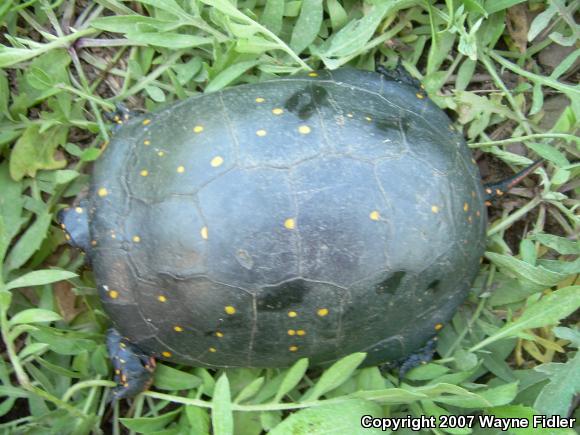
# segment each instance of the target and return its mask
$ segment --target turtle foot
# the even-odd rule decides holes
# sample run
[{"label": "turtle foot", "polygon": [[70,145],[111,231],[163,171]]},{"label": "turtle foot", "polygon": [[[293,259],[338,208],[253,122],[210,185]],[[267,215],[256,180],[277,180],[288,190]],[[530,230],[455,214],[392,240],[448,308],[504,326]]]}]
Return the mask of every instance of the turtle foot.
[{"label": "turtle foot", "polygon": [[112,389],[112,400],[117,400],[131,397],[149,388],[152,382],[156,363],[153,357],[147,355],[135,345],[130,343],[127,339],[121,336],[117,330],[110,328],[107,332],[106,344],[112,362],[117,386]]}]

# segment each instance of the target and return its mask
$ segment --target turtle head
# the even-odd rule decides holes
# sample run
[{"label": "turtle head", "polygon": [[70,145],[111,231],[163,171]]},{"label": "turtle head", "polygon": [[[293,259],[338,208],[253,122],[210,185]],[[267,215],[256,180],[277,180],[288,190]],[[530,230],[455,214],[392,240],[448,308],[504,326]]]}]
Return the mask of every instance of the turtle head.
[{"label": "turtle head", "polygon": [[90,246],[90,242],[88,218],[88,210],[86,201],[82,201],[78,206],[64,209],[57,213],[57,221],[65,233],[65,236],[69,244],[86,252]]}]

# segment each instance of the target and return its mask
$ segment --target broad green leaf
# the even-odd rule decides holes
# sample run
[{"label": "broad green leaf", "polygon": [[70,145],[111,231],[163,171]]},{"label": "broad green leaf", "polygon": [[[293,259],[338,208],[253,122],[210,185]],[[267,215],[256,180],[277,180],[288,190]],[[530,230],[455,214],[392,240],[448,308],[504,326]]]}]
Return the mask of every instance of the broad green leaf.
[{"label": "broad green leaf", "polygon": [[580,255],[580,242],[575,240],[570,240],[566,238],[550,234],[535,234],[530,237],[536,240],[548,247],[564,255]]},{"label": "broad green leaf", "polygon": [[580,393],[580,352],[576,352],[575,356],[565,363],[550,363],[541,365],[534,368],[534,370],[548,374],[550,381],[542,390],[535,400],[534,407],[540,414],[566,416],[569,411],[574,397]]},{"label": "broad green leaf", "polygon": [[8,107],[10,96],[10,91],[9,87],[8,80],[4,71],[0,70],[0,121],[4,118],[9,116]]},{"label": "broad green leaf", "polygon": [[494,406],[501,406],[511,403],[516,396],[518,391],[518,386],[517,382],[512,382],[514,383],[505,384],[498,387],[488,389],[475,393],[470,397],[442,396],[432,400],[461,408],[466,408],[470,409]]},{"label": "broad green leaf", "polygon": [[544,96],[542,87],[541,83],[537,83],[533,85],[532,101],[532,105],[529,111],[528,115],[533,115],[537,113],[542,109],[544,102]]},{"label": "broad green leaf", "polygon": [[194,48],[206,44],[211,44],[213,40],[209,37],[206,37],[168,32],[162,33],[153,32],[149,33],[135,33],[137,32],[127,34],[127,38],[131,41],[149,45],[173,49]]},{"label": "broad green leaf", "polygon": [[303,397],[300,401],[309,401],[316,400],[323,395],[339,386],[347,380],[366,357],[366,353],[359,352],[347,356],[334,363],[333,365],[326,369],[318,381]]},{"label": "broad green leaf", "polygon": [[550,271],[540,266],[533,266],[523,261],[511,256],[489,252],[486,252],[485,256],[502,268],[503,268],[522,279],[541,287],[550,287],[565,279],[567,275]]},{"label": "broad green leaf", "polygon": [[265,379],[264,377],[258,377],[244,387],[236,397],[234,401],[235,403],[239,403],[244,401],[256,395],[259,390],[263,386]]},{"label": "broad green leaf", "polygon": [[170,21],[166,21],[151,17],[139,15],[121,15],[119,16],[113,16],[101,17],[91,21],[91,27],[111,32],[122,33],[126,34],[139,32],[140,25],[144,25],[153,27],[160,31],[169,29],[172,27],[176,28],[175,24]]},{"label": "broad green leaf", "polygon": [[485,5],[485,9],[489,15],[509,8],[515,5],[527,1],[525,0],[486,0]]},{"label": "broad green leaf", "polygon": [[534,151],[539,155],[544,158],[554,163],[558,166],[562,167],[570,165],[570,163],[563,153],[558,150],[554,147],[547,144],[527,142],[526,146]]},{"label": "broad green leaf", "polygon": [[28,273],[6,284],[6,289],[12,289],[16,288],[43,285],[64,280],[70,279],[78,275],[69,271],[53,269],[46,269],[44,270],[39,270]]},{"label": "broad green leaf", "polygon": [[145,90],[151,99],[156,102],[160,103],[165,101],[166,100],[165,93],[158,87],[151,85],[145,87]]},{"label": "broad green leaf", "polygon": [[19,359],[21,360],[27,357],[28,356],[41,353],[50,348],[51,347],[47,344],[43,343],[32,343],[24,348],[18,355]]},{"label": "broad green leaf", "polygon": [[272,435],[328,435],[332,434],[339,435],[347,434],[351,435],[380,434],[384,433],[380,429],[374,428],[366,428],[361,426],[361,419],[364,415],[381,416],[382,412],[381,408],[376,404],[369,401],[358,399],[354,399],[346,402],[305,409],[293,413],[267,434]]},{"label": "broad green leaf", "polygon": [[12,299],[12,293],[8,291],[4,290],[0,288],[0,311],[7,311],[10,306]]},{"label": "broad green leaf", "polygon": [[425,365],[421,365],[415,368],[405,375],[405,378],[412,380],[428,380],[435,379],[444,374],[450,371],[448,368],[442,365],[436,364],[427,364]]},{"label": "broad green leaf", "polygon": [[224,372],[218,379],[215,385],[213,396],[212,425],[214,435],[233,435],[234,431],[232,406],[230,388],[228,378]]},{"label": "broad green leaf", "polygon": [[55,152],[57,147],[65,144],[68,129],[60,126],[52,127],[41,133],[39,125],[34,124],[27,127],[25,131],[15,144],[10,157],[10,174],[13,179],[17,181],[21,180],[25,176],[34,177],[39,169],[59,169],[66,166],[66,160],[55,160]]},{"label": "broad green leaf", "polygon": [[391,2],[384,2],[376,5],[363,17],[357,20],[352,20],[339,31],[329,38],[326,41],[317,51],[320,56],[324,58],[339,57],[344,57],[348,56],[364,47],[366,43],[370,40],[385,15],[407,5],[413,2],[406,0],[396,0]]},{"label": "broad green leaf", "polygon": [[476,62],[468,58],[463,61],[458,71],[457,78],[455,84],[455,90],[465,90],[469,84],[475,70]]},{"label": "broad green leaf", "polygon": [[331,23],[332,28],[334,32],[338,31],[341,28],[348,22],[348,15],[344,8],[338,0],[327,0],[326,4]]},{"label": "broad green leaf", "polygon": [[122,424],[129,429],[141,433],[155,432],[165,428],[172,422],[177,420],[183,408],[180,407],[173,411],[154,417],[124,418],[119,418]]},{"label": "broad green leaf", "polygon": [[293,364],[291,368],[287,372],[274,398],[274,402],[278,402],[289,392],[297,386],[300,381],[303,377],[308,367],[309,362],[307,358],[301,358]]},{"label": "broad green leaf", "polygon": [[534,40],[549,24],[552,18],[558,13],[558,9],[556,3],[552,3],[545,10],[537,15],[532,22],[529,28],[528,35],[527,34],[528,41]]},{"label": "broad green leaf", "polygon": [[514,321],[510,322],[489,337],[479,343],[470,350],[472,351],[482,348],[493,342],[504,338],[516,336],[525,329],[539,328],[544,326],[556,324],[561,320],[580,308],[580,286],[570,286],[558,290],[548,295],[544,296],[538,301],[526,307],[522,315]]},{"label": "broad green leaf", "polygon": [[205,435],[210,433],[210,419],[208,411],[205,409],[200,407],[189,405],[185,405],[185,412],[188,420],[191,427],[191,435]]},{"label": "broad green leaf", "polygon": [[13,326],[18,324],[31,323],[46,322],[57,321],[62,320],[62,317],[58,314],[52,311],[43,309],[31,308],[19,312],[15,315],[9,320],[9,324]]},{"label": "broad green leaf", "polygon": [[552,329],[554,333],[558,338],[561,338],[570,341],[572,346],[580,348],[580,330],[563,327],[556,327]]},{"label": "broad green leaf", "polygon": [[194,388],[200,385],[201,381],[199,377],[171,367],[161,364],[157,366],[155,372],[154,383],[155,387],[164,390],[177,390]]},{"label": "broad green leaf", "polygon": [[225,87],[245,73],[246,71],[255,66],[260,62],[256,61],[246,61],[244,62],[240,62],[233,65],[220,72],[209,84],[205,89],[205,93],[213,92],[217,91]]},{"label": "broad green leaf", "polygon": [[183,10],[175,0],[136,0],[134,1],[152,6],[156,8],[173,14],[179,16],[186,15],[185,11]]},{"label": "broad green leaf", "polygon": [[267,28],[278,36],[282,28],[284,9],[284,0],[267,0],[265,6],[264,11],[261,17],[261,23]]},{"label": "broad green leaf", "polygon": [[8,271],[16,269],[20,267],[28,261],[33,254],[38,250],[46,236],[51,222],[52,216],[51,214],[45,212],[37,217],[33,224],[28,228],[24,234],[18,241],[11,250],[6,260],[5,267]]},{"label": "broad green leaf", "polygon": [[300,15],[294,27],[290,43],[290,47],[298,54],[305,50],[315,39],[319,32],[323,17],[323,13],[322,0],[303,0]]}]

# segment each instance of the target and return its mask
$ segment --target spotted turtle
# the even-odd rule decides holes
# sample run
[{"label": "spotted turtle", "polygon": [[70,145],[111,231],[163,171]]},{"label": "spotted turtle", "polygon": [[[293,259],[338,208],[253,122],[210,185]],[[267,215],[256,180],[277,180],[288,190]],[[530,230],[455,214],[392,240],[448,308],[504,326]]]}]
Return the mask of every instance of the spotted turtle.
[{"label": "spotted turtle", "polygon": [[190,98],[148,115],[116,117],[120,127],[95,167],[85,205],[64,210],[59,217],[71,243],[85,250],[94,270],[99,294],[116,329],[109,332],[109,348],[120,385],[113,391],[116,397],[130,396],[144,388],[151,376],[156,358],[190,365],[210,367],[284,367],[305,356],[314,364],[326,364],[352,352],[367,352],[366,365],[402,359],[421,348],[450,318],[466,296],[477,273],[485,245],[486,197],[500,193],[519,179],[485,189],[463,137],[420,87],[387,73],[343,69],[316,72],[247,85]]}]

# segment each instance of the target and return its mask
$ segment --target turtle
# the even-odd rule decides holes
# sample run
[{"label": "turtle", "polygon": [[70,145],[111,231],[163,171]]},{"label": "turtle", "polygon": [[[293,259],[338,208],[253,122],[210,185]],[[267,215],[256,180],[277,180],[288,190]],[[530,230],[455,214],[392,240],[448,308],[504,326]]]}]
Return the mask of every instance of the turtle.
[{"label": "turtle", "polygon": [[505,182],[485,186],[463,136],[418,83],[383,69],[374,72],[345,68],[332,71],[314,71],[226,89],[181,100],[153,113],[135,114],[125,111],[113,117],[119,127],[94,168],[87,198],[77,206],[63,209],[58,218],[70,244],[83,250],[93,268],[100,299],[114,326],[108,333],[107,343],[118,385],[112,390],[115,398],[131,397],[149,385],[157,359],[199,367],[285,367],[306,356],[312,364],[325,366],[352,352],[366,352],[365,366],[400,360],[407,369],[433,354],[433,338],[465,299],[478,272],[486,241],[486,200],[502,194],[539,165],[535,164]]}]

